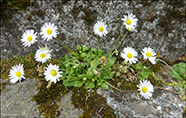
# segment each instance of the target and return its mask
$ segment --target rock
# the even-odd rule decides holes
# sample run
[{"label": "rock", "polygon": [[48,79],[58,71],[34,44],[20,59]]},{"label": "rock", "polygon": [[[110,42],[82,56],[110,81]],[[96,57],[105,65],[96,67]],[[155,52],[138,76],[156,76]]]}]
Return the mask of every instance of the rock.
[{"label": "rock", "polygon": [[[20,83],[5,85],[3,91],[1,91],[1,117],[4,118],[13,118],[17,117],[21,118],[30,117],[39,117],[39,110],[37,109],[38,105],[34,101],[30,100],[33,95],[37,94],[36,87],[34,87],[36,83],[37,84],[39,85],[39,81],[36,79],[32,79],[28,80],[28,79]],[[60,116],[58,117],[76,117],[80,115],[83,111],[80,109],[75,109],[70,100],[71,100],[71,92],[69,92],[63,97],[61,97],[61,103],[57,103],[60,105],[60,110],[59,108]]]},{"label": "rock", "polygon": [[[152,117],[158,118],[159,117],[176,117],[181,118],[184,111],[183,106],[185,106],[186,105],[184,101],[182,101],[175,95],[169,92],[163,91],[160,94],[155,90],[154,94],[158,94],[157,95],[153,95],[153,97],[151,100],[147,100],[140,98],[139,93],[135,92],[136,93],[122,93],[117,91],[113,91],[111,88],[108,90],[104,90],[101,88],[100,87],[97,91],[97,93],[101,95],[107,100],[107,104],[112,107],[115,111],[115,115],[119,117],[119,118],[128,117],[143,117],[147,118]],[[161,110],[159,110],[159,107],[161,107]],[[135,94],[135,98],[134,96]]]},{"label": "rock", "polygon": [[[29,47],[23,47],[20,40],[23,33],[29,29],[34,29],[38,34],[37,40],[40,45],[45,46],[46,43],[49,48],[53,49],[52,57],[57,58],[63,57],[68,52],[55,38],[50,41],[44,41],[39,34],[42,25],[47,22],[55,23],[58,28],[58,37],[65,45],[71,49],[76,50],[76,46],[84,44],[92,48],[97,48],[97,36],[94,34],[93,29],[94,24],[99,20],[103,20],[107,24],[109,31],[107,36],[100,38],[100,48],[108,52],[111,48],[124,27],[122,24],[121,18],[128,13],[131,12],[139,19],[137,28],[138,32],[133,32],[128,34],[120,46],[119,51],[123,50],[124,47],[131,46],[137,50],[139,54],[144,47],[152,47],[156,52],[161,51],[161,55],[166,59],[170,60],[174,60],[185,55],[186,22],[185,15],[186,1],[177,2],[169,0],[167,1],[119,1],[72,1],[64,2],[64,0],[53,1],[43,0],[32,0],[31,4],[27,7],[26,12],[22,10],[17,10],[16,12],[12,12],[13,17],[7,22],[2,21],[0,25],[2,33],[0,38],[1,44],[1,58],[6,58],[9,56],[26,55],[35,52],[38,48],[36,43]],[[107,100],[107,104],[111,106],[115,111],[115,115],[122,117],[182,117],[183,109],[186,105],[183,101],[179,100],[177,96],[169,92],[161,91],[162,95],[155,92],[152,100],[147,100],[141,99],[138,93],[119,93],[110,89],[107,91],[99,88],[97,93],[101,95]],[[4,91],[1,92],[1,115],[3,118],[26,117],[39,117],[39,112],[36,103],[31,101],[27,101],[31,96],[37,93],[34,87],[34,85],[39,83],[39,81],[34,79],[26,80],[20,83],[5,85]],[[82,113],[82,109],[78,110],[70,103],[71,92],[67,94],[67,95],[61,98],[62,103],[60,107],[61,116],[77,116]],[[111,97],[112,93],[116,97]]]},{"label": "rock", "polygon": [[18,117],[22,118],[27,117],[32,117],[39,116],[39,112],[37,108],[37,106],[35,102],[29,101],[30,98],[35,94],[37,94],[36,87],[34,87],[34,85],[39,83],[39,81],[35,79],[30,79],[32,80],[25,80],[24,82],[13,84],[5,85],[3,91],[1,91],[1,117],[4,118],[13,118]]},{"label": "rock", "polygon": [[[135,14],[138,19],[138,24],[137,28],[138,32],[129,33],[126,38],[123,42],[119,49],[120,52],[124,47],[129,46],[133,46],[140,54],[142,48],[150,46],[152,48],[157,52],[161,50],[161,55],[166,59],[175,60],[179,57],[184,56],[186,31],[185,24],[185,17],[184,10],[186,6],[186,2],[175,2],[170,0],[166,2],[162,1],[106,1],[100,1],[102,2],[94,1],[90,2],[86,1],[71,1],[65,2],[60,0],[53,2],[41,1],[37,0],[32,2],[27,8],[26,12],[19,10],[15,13],[8,23],[1,22],[1,29],[4,33],[1,33],[1,48],[2,50],[1,57],[6,58],[8,54],[13,56],[20,55],[25,55],[31,52],[35,52],[38,48],[37,44],[34,44],[30,47],[23,47],[20,40],[22,35],[26,30],[30,29],[34,29],[38,34],[37,40],[39,44],[44,46],[46,43],[53,51],[52,57],[57,58],[64,56],[68,51],[55,39],[47,42],[43,40],[39,34],[42,25],[46,22],[51,22],[55,24],[58,28],[59,33],[58,38],[66,45],[71,49],[76,50],[77,44],[81,45],[85,43],[88,47],[93,47],[97,48],[97,37],[93,31],[93,25],[99,20],[103,20],[107,24],[109,31],[108,35],[104,37],[100,38],[100,47],[107,52],[109,51],[118,37],[124,26],[122,24],[121,18],[129,12]],[[125,35],[123,33],[122,37]]]}]

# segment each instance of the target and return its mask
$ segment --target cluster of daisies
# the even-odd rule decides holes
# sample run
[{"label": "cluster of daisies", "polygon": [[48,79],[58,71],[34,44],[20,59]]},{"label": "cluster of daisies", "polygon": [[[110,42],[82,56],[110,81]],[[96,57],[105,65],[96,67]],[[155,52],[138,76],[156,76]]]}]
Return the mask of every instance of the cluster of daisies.
[{"label": "cluster of daisies", "polygon": [[[152,98],[152,92],[154,92],[154,88],[152,84],[148,81],[146,80],[142,80],[144,81],[140,81],[139,87],[140,95],[146,99],[150,99],[151,96]],[[123,24],[127,30],[131,32],[136,31],[137,22],[138,20],[135,15],[131,14],[133,13],[128,13],[128,15],[124,15],[124,18],[121,18],[122,22],[123,20]],[[136,50],[131,47],[127,47],[126,49],[125,47],[121,53],[121,57],[125,59],[125,61],[131,63],[129,64],[135,63],[139,60],[137,58],[138,54]],[[108,34],[107,26],[104,22],[100,21],[98,21],[94,26],[94,33],[100,37],[105,36]],[[149,47],[145,47],[142,51],[141,54],[142,52],[143,57],[146,61],[147,58],[153,65],[156,64],[156,60],[155,62],[156,57],[155,56],[156,54],[153,49]]]},{"label": "cluster of daisies", "polygon": [[[43,39],[48,41],[52,39],[57,37],[57,27],[53,24],[49,22],[47,23],[45,23],[41,28],[40,36],[41,34],[42,36]],[[59,71],[59,66],[55,65],[49,64],[44,73],[46,81],[50,81],[56,83],[56,81],[59,81],[59,77],[63,76],[61,75],[62,71]],[[23,64],[18,63],[20,64],[16,65],[14,65],[10,71],[10,83],[16,83],[19,79],[19,83],[22,79],[25,79],[24,74]],[[50,50],[45,44],[45,47],[40,47],[39,45],[39,49],[36,51],[34,59],[38,62],[44,63],[51,58],[51,54],[52,50]],[[33,29],[30,29],[23,33],[21,41],[23,43],[22,45],[26,47],[27,46],[29,47],[36,42],[37,42],[36,38],[37,32],[35,34]]]},{"label": "cluster of daisies", "polygon": [[[136,50],[131,47],[127,47],[126,49],[125,47],[121,53],[121,57],[125,59],[125,61],[131,63],[129,64],[135,63],[139,60],[137,58],[138,54]],[[143,56],[143,57],[146,61],[148,59],[153,65],[156,64],[156,60],[155,62],[156,58],[155,56],[156,54],[153,49],[149,47],[144,47],[146,48],[142,49],[142,52],[141,52]]]},{"label": "cluster of daisies", "polygon": [[[56,83],[62,75],[61,76],[62,71],[59,71],[59,66],[55,65],[49,64],[44,73],[46,81],[50,81]],[[41,34],[43,39],[48,41],[52,39],[52,38],[56,38],[58,33],[57,31],[57,27],[53,24],[49,22],[50,23],[46,23],[41,27],[41,31],[40,36]],[[151,96],[152,98],[152,92],[154,92],[154,88],[152,84],[148,81],[144,80],[139,82],[141,83],[138,85],[141,97],[143,97],[146,99],[150,99]],[[20,64],[12,67],[10,71],[10,83],[15,83],[19,80],[20,82],[22,78],[25,79],[24,74],[23,66],[24,65]],[[131,13],[123,16],[125,17],[120,19],[123,21],[123,24],[128,31],[134,32],[137,25],[138,18],[137,20],[136,16]],[[35,54],[35,61],[45,63],[47,60],[51,58],[51,54],[49,54],[53,51],[51,50],[45,45],[45,47],[39,47]],[[126,47],[121,53],[121,57],[125,59],[125,61],[131,63],[135,63],[138,61],[137,56],[137,52],[131,47]],[[30,47],[33,43],[37,42],[36,38],[37,33],[34,33],[34,30],[30,29],[32,30],[27,30],[22,36],[21,40],[24,46],[26,46]],[[108,33],[107,26],[104,22],[100,21],[99,21],[93,26],[93,30],[96,35],[101,36],[99,37],[106,36]],[[155,64],[155,58],[156,53],[150,47],[146,47],[142,50],[141,54],[142,53],[144,57],[144,59],[148,59],[152,64]]]}]

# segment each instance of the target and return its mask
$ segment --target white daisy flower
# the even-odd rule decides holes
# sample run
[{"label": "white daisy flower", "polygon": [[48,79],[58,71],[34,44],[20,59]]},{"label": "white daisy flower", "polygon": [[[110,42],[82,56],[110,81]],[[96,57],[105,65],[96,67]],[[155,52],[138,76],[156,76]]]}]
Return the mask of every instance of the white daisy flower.
[{"label": "white daisy flower", "polygon": [[30,29],[31,30],[27,30],[27,31],[23,33],[22,38],[21,40],[23,44],[21,45],[24,45],[26,47],[27,46],[29,47],[38,40],[36,40],[37,35],[36,37],[37,33],[38,32],[34,33],[34,30]]},{"label": "white daisy flower", "polygon": [[25,79],[24,74],[23,65],[19,63],[19,65],[14,65],[10,71],[10,76],[9,74],[11,81],[10,79],[10,83],[15,83],[19,80],[20,83],[22,78]]},{"label": "white daisy flower", "polygon": [[41,34],[43,39],[48,41],[52,39],[53,37],[56,38],[58,33],[57,30],[57,25],[56,27],[53,23],[47,22],[49,23],[45,23],[41,28],[41,33],[39,34]]},{"label": "white daisy flower", "polygon": [[140,83],[138,87],[138,85],[136,86],[140,89],[138,89],[140,92],[141,97],[144,97],[146,99],[150,99],[151,96],[152,98],[152,92],[154,92],[154,88],[152,84],[151,85],[150,81],[146,80],[141,81],[140,79]]},{"label": "white daisy flower", "polygon": [[52,65],[50,62],[50,65],[48,65],[47,69],[44,73],[46,81],[50,81],[49,80],[52,82],[56,83],[56,81],[60,81],[59,78],[59,77],[63,76],[61,75],[62,71],[59,71],[59,66],[55,65]]},{"label": "white daisy flower", "polygon": [[47,46],[46,47],[40,48],[36,51],[35,58],[37,62],[41,62],[44,63],[49,59],[51,58],[51,53],[50,55],[51,50],[49,50]]},{"label": "white daisy flower", "polygon": [[128,60],[130,64],[135,63],[139,60],[135,57],[137,57],[137,52],[131,47],[126,47],[128,48],[124,48],[124,49],[121,53],[121,57],[125,59],[126,63]]},{"label": "white daisy flower", "polygon": [[155,61],[156,57],[155,56],[156,54],[152,48],[148,47],[149,48],[145,47],[144,50],[143,48],[141,53],[143,54],[144,59],[149,59],[149,61],[153,64],[157,63]]},{"label": "white daisy flower", "polygon": [[93,27],[94,32],[95,34],[101,36],[99,37],[106,36],[107,32],[108,33],[107,29],[107,25],[105,25],[105,23],[101,21],[98,21]]},{"label": "white daisy flower", "polygon": [[137,23],[138,19],[134,17],[137,17],[131,13],[130,15],[128,12],[128,15],[122,15],[125,17],[120,19],[123,20],[123,25],[127,26],[126,27],[126,29],[130,30],[128,31],[133,31],[137,25]]}]

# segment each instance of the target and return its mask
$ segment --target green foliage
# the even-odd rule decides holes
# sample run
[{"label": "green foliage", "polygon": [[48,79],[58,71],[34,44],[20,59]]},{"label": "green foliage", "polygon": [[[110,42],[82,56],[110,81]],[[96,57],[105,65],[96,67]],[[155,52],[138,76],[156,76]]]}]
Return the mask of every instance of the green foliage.
[{"label": "green foliage", "polygon": [[174,65],[172,69],[177,73],[174,73],[171,69],[170,74],[171,76],[176,79],[178,83],[177,86],[182,88],[185,89],[186,89],[186,63],[182,62],[179,63]]},{"label": "green foliage", "polygon": [[145,65],[141,65],[143,64],[139,62],[140,63],[138,63],[134,65],[132,65],[133,68],[137,70],[138,70],[139,74],[139,80],[147,79],[149,77],[150,71],[150,67],[146,67]]},{"label": "green foliage", "polygon": [[95,48],[91,48],[91,49],[86,46],[83,46],[77,45],[77,48],[78,52],[72,52],[69,54],[68,52],[65,56],[65,61],[64,61],[60,63],[60,67],[63,72],[61,79],[63,80],[63,83],[65,87],[71,87],[69,86],[79,87],[83,86],[85,83],[85,88],[88,89],[93,88],[96,86],[100,86],[104,89],[108,89],[109,88],[107,84],[105,83],[104,82],[105,79],[111,79],[114,75],[112,72],[112,67],[114,64],[116,60],[116,57],[111,57],[113,56],[109,55],[102,61],[100,57],[105,56],[105,52],[103,50],[99,50],[99,51]]}]

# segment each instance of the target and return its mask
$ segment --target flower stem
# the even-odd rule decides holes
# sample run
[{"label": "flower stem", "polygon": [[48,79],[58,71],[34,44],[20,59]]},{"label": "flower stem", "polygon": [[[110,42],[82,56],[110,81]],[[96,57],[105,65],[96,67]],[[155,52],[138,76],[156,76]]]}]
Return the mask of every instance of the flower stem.
[{"label": "flower stem", "polygon": [[40,47],[38,48],[42,48],[42,47],[37,41],[36,44]]},{"label": "flower stem", "polygon": [[112,47],[110,51],[108,52],[106,56],[108,56],[108,55],[113,49],[119,40],[125,28],[125,26],[117,39],[115,43]]},{"label": "flower stem", "polygon": [[177,74],[166,62],[160,59],[156,59],[158,62],[158,60],[162,62],[168,67],[176,74]]},{"label": "flower stem", "polygon": [[105,81],[105,83],[106,83],[113,88],[121,92],[136,92],[138,90],[122,90],[117,88],[109,83],[110,82]]},{"label": "flower stem", "polygon": [[98,44],[98,52],[100,49],[99,46],[100,48],[99,43],[99,36],[97,34]]},{"label": "flower stem", "polygon": [[165,90],[173,93],[174,94],[180,94],[176,92],[162,87],[156,86],[154,87],[157,88]]},{"label": "flower stem", "polygon": [[58,37],[56,39],[68,50],[71,52],[73,51],[70,49],[59,40]]},{"label": "flower stem", "polygon": [[126,33],[120,42],[116,49],[117,50],[121,44],[121,43],[125,38],[127,34],[129,31],[128,29]]}]

